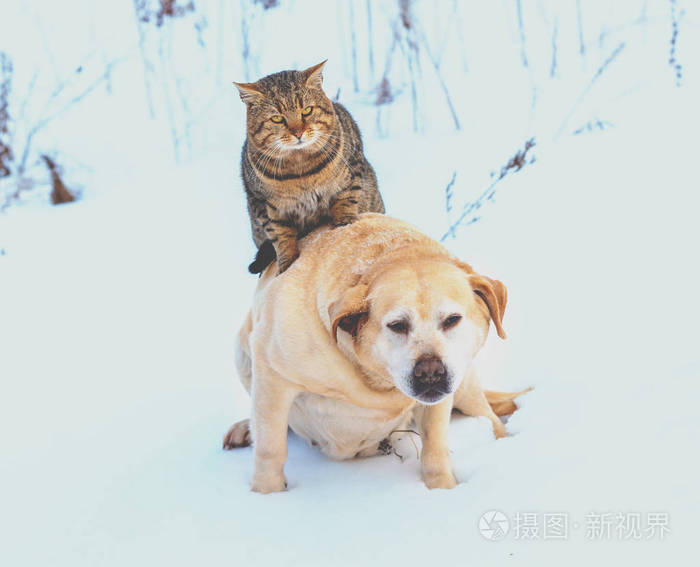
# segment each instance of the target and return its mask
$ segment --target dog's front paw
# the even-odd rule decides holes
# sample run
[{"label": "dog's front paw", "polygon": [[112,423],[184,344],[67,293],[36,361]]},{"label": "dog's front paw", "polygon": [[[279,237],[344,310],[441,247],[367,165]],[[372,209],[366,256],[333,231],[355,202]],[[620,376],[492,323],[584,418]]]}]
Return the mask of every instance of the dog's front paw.
[{"label": "dog's front paw", "polygon": [[452,489],[458,484],[455,475],[450,471],[446,471],[442,472],[422,473],[423,480],[427,488],[432,489]]},{"label": "dog's front paw", "polygon": [[251,491],[265,494],[284,491],[287,487],[287,483],[284,475],[254,475],[251,485]]}]

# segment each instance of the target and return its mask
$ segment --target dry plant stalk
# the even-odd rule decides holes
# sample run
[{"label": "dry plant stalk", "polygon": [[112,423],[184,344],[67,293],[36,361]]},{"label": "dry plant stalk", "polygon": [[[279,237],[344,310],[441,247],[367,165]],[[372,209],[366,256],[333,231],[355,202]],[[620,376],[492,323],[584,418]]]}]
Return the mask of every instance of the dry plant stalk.
[{"label": "dry plant stalk", "polygon": [[682,79],[682,65],[677,60],[677,55],[676,51],[679,29],[679,21],[683,13],[682,11],[679,17],[677,11],[676,0],[670,0],[672,32],[670,43],[669,64],[674,71],[676,82],[676,86],[680,87]]},{"label": "dry plant stalk", "polygon": [[11,61],[5,53],[0,52],[0,178],[10,176],[11,172],[9,165],[14,156],[10,144],[10,135],[9,124],[10,120],[9,111],[9,95],[11,88],[12,73],[13,69]]},{"label": "dry plant stalk", "polygon": [[134,0],[134,4],[138,19],[142,22],[147,23],[151,21],[155,21],[157,27],[161,27],[167,18],[176,18],[181,17],[195,10],[194,2],[191,1],[185,4],[178,4],[178,0],[158,0],[158,7],[154,10],[149,8],[148,4],[148,0]]},{"label": "dry plant stalk", "polygon": [[387,77],[384,76],[381,81],[377,89],[377,97],[375,103],[378,106],[391,103],[394,99],[392,92],[390,83]]},{"label": "dry plant stalk", "polygon": [[572,117],[590,90],[592,89],[596,82],[605,71],[625,48],[626,43],[623,41],[616,47],[598,69],[586,87],[582,92],[560,126],[555,135],[555,140],[559,137],[567,126],[569,121]]},{"label": "dry plant stalk", "polygon": [[262,5],[265,10],[269,10],[270,9],[278,6],[279,4],[279,0],[253,0],[253,2]]},{"label": "dry plant stalk", "polygon": [[51,198],[53,204],[56,205],[65,203],[75,201],[75,197],[68,189],[63,182],[59,174],[57,165],[49,156],[45,154],[41,156],[48,168],[51,176],[52,189]]},{"label": "dry plant stalk", "polygon": [[[483,205],[487,201],[493,201],[497,188],[498,183],[511,173],[519,171],[526,165],[534,162],[534,157],[529,158],[528,153],[535,145],[535,138],[530,138],[525,143],[522,149],[517,150],[516,152],[505,165],[501,167],[499,176],[493,181],[489,185],[479,196],[474,202],[467,201],[465,204],[459,217],[449,227],[445,234],[440,238],[440,242],[445,241],[449,236],[456,237],[456,231],[459,226],[473,224],[481,218],[475,214]],[[446,190],[446,207],[449,213],[451,209],[452,187],[456,174],[455,173]]]}]

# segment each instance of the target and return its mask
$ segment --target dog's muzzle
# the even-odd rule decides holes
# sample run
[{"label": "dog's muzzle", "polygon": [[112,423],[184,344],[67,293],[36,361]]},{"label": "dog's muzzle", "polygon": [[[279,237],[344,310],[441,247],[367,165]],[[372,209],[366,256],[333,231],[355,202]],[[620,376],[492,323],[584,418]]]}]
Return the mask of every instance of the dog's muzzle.
[{"label": "dog's muzzle", "polygon": [[411,379],[411,385],[414,398],[424,403],[431,404],[436,403],[451,392],[449,375],[445,366],[440,359],[433,357],[427,357],[419,360],[413,368]]}]

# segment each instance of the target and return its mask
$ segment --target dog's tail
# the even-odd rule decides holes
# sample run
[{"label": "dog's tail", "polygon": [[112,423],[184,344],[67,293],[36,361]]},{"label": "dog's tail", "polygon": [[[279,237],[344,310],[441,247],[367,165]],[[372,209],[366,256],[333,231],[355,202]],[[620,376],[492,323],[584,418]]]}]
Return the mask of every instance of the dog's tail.
[{"label": "dog's tail", "polygon": [[484,390],[485,397],[496,415],[500,416],[509,415],[516,411],[517,407],[513,400],[519,396],[532,390],[532,386],[520,392],[513,393]]},{"label": "dog's tail", "polygon": [[248,267],[249,272],[253,274],[261,274],[269,264],[276,260],[276,252],[273,243],[269,240],[265,240],[261,245],[257,252],[254,260]]}]

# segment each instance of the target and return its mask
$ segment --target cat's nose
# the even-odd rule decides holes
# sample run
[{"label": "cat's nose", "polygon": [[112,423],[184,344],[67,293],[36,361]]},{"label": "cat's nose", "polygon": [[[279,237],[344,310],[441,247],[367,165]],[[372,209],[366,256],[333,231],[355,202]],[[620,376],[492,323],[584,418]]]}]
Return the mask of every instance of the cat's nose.
[{"label": "cat's nose", "polygon": [[303,126],[297,126],[295,127],[293,126],[289,128],[291,132],[296,138],[300,140],[304,132],[304,130]]}]

